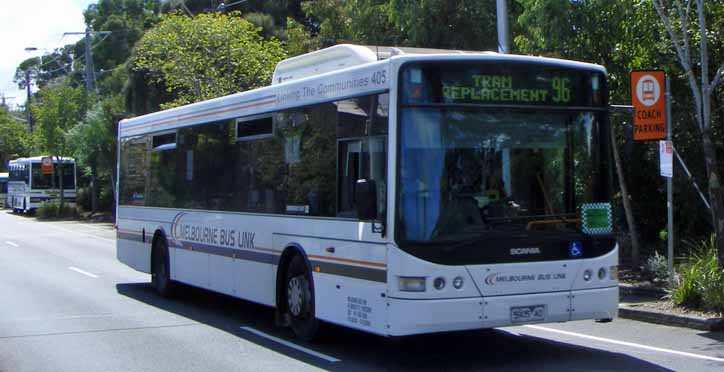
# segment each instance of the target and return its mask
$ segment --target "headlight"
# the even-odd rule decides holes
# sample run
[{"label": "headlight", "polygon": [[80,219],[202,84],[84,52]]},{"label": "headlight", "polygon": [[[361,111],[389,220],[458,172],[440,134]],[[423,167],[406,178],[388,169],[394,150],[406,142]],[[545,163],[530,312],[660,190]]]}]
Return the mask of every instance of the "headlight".
[{"label": "headlight", "polygon": [[398,283],[400,291],[413,292],[425,292],[425,285],[426,277],[398,277]]},{"label": "headlight", "polygon": [[586,269],[583,274],[583,279],[586,281],[590,281],[590,280],[592,276],[592,270],[590,269]]},{"label": "headlight", "polygon": [[462,277],[458,276],[453,279],[453,285],[455,289],[461,289],[464,283],[464,281]]},{"label": "headlight", "polygon": [[618,280],[618,266],[611,266],[609,270],[609,276],[611,280]]}]

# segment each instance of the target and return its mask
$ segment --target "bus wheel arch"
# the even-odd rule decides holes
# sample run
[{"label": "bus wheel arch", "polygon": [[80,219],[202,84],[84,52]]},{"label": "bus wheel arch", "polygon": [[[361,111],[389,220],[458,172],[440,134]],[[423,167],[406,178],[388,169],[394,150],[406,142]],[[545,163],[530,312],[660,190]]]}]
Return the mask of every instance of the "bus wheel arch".
[{"label": "bus wheel arch", "polygon": [[314,284],[311,266],[304,250],[299,245],[289,245],[280,256],[277,272],[276,289],[276,316],[277,324],[281,326],[290,326],[298,338],[305,340],[312,340],[316,336],[319,324],[316,316]]},{"label": "bus wheel arch", "polygon": [[161,295],[165,297],[173,296],[175,284],[170,278],[170,260],[167,240],[163,230],[156,230],[152,239],[150,260],[151,282],[155,290]]}]

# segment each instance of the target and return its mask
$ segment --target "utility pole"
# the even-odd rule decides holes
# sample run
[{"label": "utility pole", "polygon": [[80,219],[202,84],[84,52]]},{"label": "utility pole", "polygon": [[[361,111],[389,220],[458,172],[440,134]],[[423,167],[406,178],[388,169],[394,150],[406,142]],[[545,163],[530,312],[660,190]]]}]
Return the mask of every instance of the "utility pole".
[{"label": "utility pole", "polygon": [[30,69],[25,69],[25,82],[27,94],[27,97],[25,105],[27,114],[28,128],[28,132],[32,134],[33,128],[33,120],[31,110],[31,82]]},{"label": "utility pole", "polygon": [[85,87],[87,91],[94,91],[95,83],[95,76],[93,68],[93,64],[90,49],[90,39],[91,27],[87,26],[85,33],[84,43],[85,47],[84,56],[85,54],[85,74],[86,78],[85,83]]},{"label": "utility pole", "polygon": [[497,31],[498,37],[498,53],[505,54],[510,54],[510,37],[509,33],[507,5],[507,0],[496,0]]},{"label": "utility pole", "polygon": [[64,35],[85,35],[84,42],[84,49],[85,67],[84,74],[86,91],[91,92],[91,91],[95,92],[95,73],[93,68],[93,64],[90,41],[92,36],[98,35],[105,36],[111,34],[111,31],[93,31],[91,27],[89,25],[84,32],[65,32]]}]

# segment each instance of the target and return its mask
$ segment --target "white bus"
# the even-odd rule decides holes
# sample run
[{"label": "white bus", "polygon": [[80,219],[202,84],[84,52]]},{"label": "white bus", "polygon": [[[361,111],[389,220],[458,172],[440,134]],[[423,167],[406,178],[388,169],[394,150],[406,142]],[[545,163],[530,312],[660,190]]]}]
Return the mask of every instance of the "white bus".
[{"label": "white bus", "polygon": [[27,157],[10,160],[8,164],[9,176],[7,201],[8,208],[12,208],[14,212],[22,212],[29,213],[34,211],[44,202],[55,199],[60,198],[60,174],[63,178],[63,191],[64,201],[71,205],[75,205],[76,195],[76,170],[74,158],[63,157],[60,163],[56,157],[52,157],[52,163],[55,168],[55,183],[51,174],[43,174],[41,163],[46,156]]},{"label": "white bus", "polygon": [[7,198],[7,189],[8,177],[9,177],[8,173],[4,172],[5,173],[0,173],[0,206],[5,207],[8,205]]},{"label": "white bus", "polygon": [[606,74],[602,66],[555,59],[498,54],[340,45],[279,62],[270,86],[121,121],[120,125],[117,257],[124,264],[150,274],[156,290],[165,296],[179,282],[274,307],[278,325],[290,326],[301,339],[313,336],[320,320],[386,336],[589,319],[610,320],[618,314],[618,246],[612,234]]}]

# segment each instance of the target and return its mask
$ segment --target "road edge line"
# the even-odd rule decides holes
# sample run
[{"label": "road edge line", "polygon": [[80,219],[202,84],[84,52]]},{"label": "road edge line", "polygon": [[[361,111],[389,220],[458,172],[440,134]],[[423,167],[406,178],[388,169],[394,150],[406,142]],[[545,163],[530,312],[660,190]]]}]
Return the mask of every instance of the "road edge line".
[{"label": "road edge line", "polygon": [[272,336],[261,331],[255,329],[251,327],[242,326],[240,329],[283,345],[308,354],[327,361],[333,363],[340,362],[341,360],[325,354],[315,351],[293,343],[274,336]]},{"label": "road edge line", "polygon": [[657,347],[617,340],[567,331],[561,330],[535,325],[524,325],[524,327],[565,335],[582,338],[625,346],[633,347],[646,350],[655,351],[690,357],[724,363],[724,358],[721,358],[692,353]]}]

